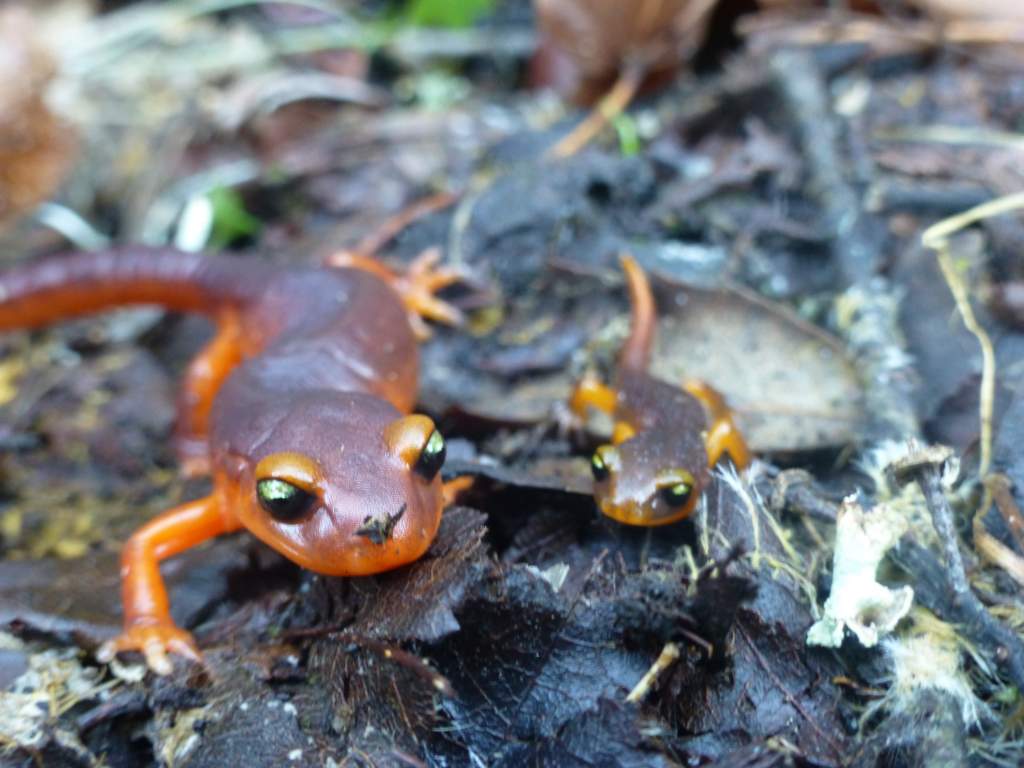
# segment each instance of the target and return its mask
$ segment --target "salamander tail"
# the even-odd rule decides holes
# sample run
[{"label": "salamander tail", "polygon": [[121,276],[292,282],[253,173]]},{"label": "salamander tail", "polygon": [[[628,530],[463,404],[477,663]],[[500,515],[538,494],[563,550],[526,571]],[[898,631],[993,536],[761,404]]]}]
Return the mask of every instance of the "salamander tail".
[{"label": "salamander tail", "polygon": [[0,274],[0,330],[40,327],[55,322],[126,305],[154,304],[180,311],[212,314],[229,304],[244,302],[246,286],[254,283],[261,264],[240,268],[240,260],[219,256],[206,256],[163,248],[127,247],[102,251],[55,256],[12,268]]},{"label": "salamander tail", "polygon": [[620,351],[619,364],[622,369],[645,371],[648,366],[654,339],[656,320],[656,309],[649,281],[643,270],[634,258],[628,254],[622,254],[620,261],[625,274],[630,300],[632,314],[630,335]]}]

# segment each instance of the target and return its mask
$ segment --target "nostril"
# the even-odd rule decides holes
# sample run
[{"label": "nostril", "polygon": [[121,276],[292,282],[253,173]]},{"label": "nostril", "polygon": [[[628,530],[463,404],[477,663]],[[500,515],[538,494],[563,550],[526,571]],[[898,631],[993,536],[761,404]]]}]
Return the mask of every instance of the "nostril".
[{"label": "nostril", "polygon": [[395,527],[406,511],[408,505],[404,502],[394,515],[385,514],[378,516],[369,515],[365,518],[360,528],[356,530],[354,535],[365,537],[373,544],[382,545],[391,538]]}]

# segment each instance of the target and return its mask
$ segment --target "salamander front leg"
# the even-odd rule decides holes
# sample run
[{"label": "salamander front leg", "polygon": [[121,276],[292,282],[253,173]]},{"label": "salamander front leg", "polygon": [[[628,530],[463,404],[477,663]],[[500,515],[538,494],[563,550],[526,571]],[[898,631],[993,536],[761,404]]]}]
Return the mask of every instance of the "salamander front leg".
[{"label": "salamander front leg", "polygon": [[743,469],[750,465],[752,457],[744,438],[734,423],[731,417],[714,422],[708,432],[705,442],[710,466],[714,466],[724,454],[728,454],[738,469]]},{"label": "salamander front leg", "polygon": [[588,374],[578,382],[572,394],[569,404],[572,413],[581,420],[585,418],[589,408],[594,408],[609,415],[614,413],[617,402],[617,394],[616,390],[602,383],[593,374]]},{"label": "salamander front leg", "polygon": [[124,651],[141,651],[145,657],[147,665],[158,674],[169,674],[173,666],[166,653],[171,652],[200,662],[201,657],[192,635],[175,625],[170,615],[167,592],[159,570],[159,562],[215,536],[239,528],[238,523],[223,513],[216,497],[211,495],[167,511],[138,530],[125,544],[122,551],[121,570],[124,623],[124,631],[120,636],[104,644],[96,655],[99,662],[110,662],[117,653]]},{"label": "salamander front leg", "polygon": [[[593,408],[614,417],[618,401],[618,394],[616,390],[602,383],[592,376],[587,374],[576,386],[570,399],[569,405],[572,415],[581,422],[585,420],[588,408]],[[618,445],[633,437],[636,431],[633,425],[624,420],[616,420],[613,425],[611,444]]]},{"label": "salamander front leg", "polygon": [[693,379],[684,382],[683,388],[702,403],[708,413],[710,424],[705,441],[709,466],[714,466],[724,454],[728,454],[738,469],[746,468],[752,460],[750,451],[741,433],[735,424],[733,414],[721,393],[703,381]]},{"label": "salamander front leg", "polygon": [[326,262],[329,266],[358,269],[370,272],[384,280],[399,294],[409,314],[409,320],[417,337],[422,341],[430,337],[430,331],[424,320],[429,320],[459,327],[465,320],[458,308],[436,297],[436,293],[465,278],[460,271],[450,267],[438,266],[442,252],[437,248],[430,248],[415,258],[404,273],[397,272],[372,257],[349,251],[343,251],[330,256]]},{"label": "salamander front leg", "polygon": [[475,477],[467,475],[462,475],[443,482],[442,487],[442,495],[445,508],[454,505],[460,496],[471,489],[475,482]]},{"label": "salamander front leg", "polygon": [[220,318],[216,335],[190,363],[186,372],[177,402],[178,417],[175,432],[175,446],[184,476],[191,477],[208,474],[210,469],[207,438],[209,415],[214,397],[227,376],[243,359],[243,334],[240,321],[236,313],[226,313]]}]

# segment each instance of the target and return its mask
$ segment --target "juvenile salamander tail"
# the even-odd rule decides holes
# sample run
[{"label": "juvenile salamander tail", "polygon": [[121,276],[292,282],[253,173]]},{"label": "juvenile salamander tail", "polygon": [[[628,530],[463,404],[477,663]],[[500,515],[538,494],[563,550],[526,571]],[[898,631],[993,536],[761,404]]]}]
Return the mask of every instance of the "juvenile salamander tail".
[{"label": "juvenile salamander tail", "polygon": [[619,258],[625,275],[629,293],[631,308],[631,328],[629,337],[620,351],[619,362],[620,368],[629,370],[646,371],[649,363],[654,337],[656,322],[656,310],[649,281],[643,270],[631,255],[625,253]]},{"label": "juvenile salamander tail", "polygon": [[56,256],[12,268],[0,274],[0,331],[21,328],[36,328],[55,322],[126,305],[156,304],[176,311],[214,313],[228,305],[245,301],[245,287],[254,283],[264,264],[220,256],[206,256],[167,249],[128,247],[103,251]]}]

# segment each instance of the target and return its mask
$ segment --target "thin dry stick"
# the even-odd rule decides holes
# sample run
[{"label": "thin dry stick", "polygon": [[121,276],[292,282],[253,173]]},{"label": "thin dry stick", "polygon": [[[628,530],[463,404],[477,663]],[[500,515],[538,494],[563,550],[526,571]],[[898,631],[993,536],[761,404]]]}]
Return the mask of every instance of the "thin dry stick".
[{"label": "thin dry stick", "polygon": [[923,495],[943,549],[952,615],[942,618],[960,623],[968,637],[988,650],[996,662],[1019,689],[1024,689],[1024,644],[1016,633],[996,619],[982,604],[973,591],[968,580],[959,548],[959,541],[952,509],[943,489],[941,472],[944,456],[930,457],[927,448],[923,451],[913,445],[910,454],[905,461],[907,466],[896,478],[901,483],[916,481]]},{"label": "thin dry stick", "polygon": [[907,142],[917,143],[921,142],[934,143],[956,146],[984,146],[1017,150],[1024,149],[1024,134],[1005,131],[998,131],[981,128],[968,128],[950,125],[923,125],[884,129],[873,132],[873,138],[882,141]]},{"label": "thin dry stick", "polygon": [[457,202],[459,196],[450,192],[440,192],[421,199],[414,202],[386,220],[382,225],[364,237],[353,250],[357,253],[371,256],[379,254],[385,246],[398,237],[407,227],[428,215],[444,209]]},{"label": "thin dry stick", "polygon": [[610,90],[584,120],[554,146],[549,152],[550,156],[561,159],[574,155],[593,140],[608,124],[622,114],[634,97],[643,79],[644,70],[636,65],[625,69]]},{"label": "thin dry stick", "polygon": [[993,412],[996,366],[994,349],[990,337],[978,321],[971,305],[967,289],[966,282],[956,268],[947,243],[943,242],[937,253],[937,260],[944,278],[953,296],[965,327],[976,337],[981,350],[983,363],[979,407],[980,433],[980,457],[978,474],[983,477],[987,475],[991,466]]},{"label": "thin dry stick", "polygon": [[994,397],[996,367],[994,349],[989,336],[977,320],[970,302],[966,285],[954,264],[948,240],[951,235],[979,221],[1007,212],[1024,208],[1024,193],[1018,193],[993,200],[941,221],[930,227],[922,235],[922,245],[936,251],[939,266],[953,296],[965,326],[977,339],[981,348],[983,364],[980,406],[981,453],[979,467],[979,475],[986,476],[990,468],[992,444],[992,416]]},{"label": "thin dry stick", "polygon": [[[936,251],[938,263],[966,328],[975,336],[981,349],[983,366],[979,403],[980,435],[980,456],[978,473],[983,479],[988,475],[991,464],[996,365],[994,349],[990,337],[978,321],[971,305],[966,282],[954,265],[948,239],[951,235],[977,222],[997,215],[1024,208],[1024,193],[1016,193],[995,199],[943,220],[928,228],[922,235],[922,245]],[[983,557],[1002,568],[1017,580],[1024,578],[1016,556],[987,533],[982,518],[993,502],[990,485],[985,484],[982,502],[974,515],[972,525],[976,548]]]},{"label": "thin dry stick", "polygon": [[[975,547],[984,558],[1002,568],[1019,584],[1024,586],[1024,559],[989,533],[982,524],[980,515],[976,515],[974,529]],[[1004,519],[1017,545],[1021,546],[1021,532],[1022,518],[1010,492],[1008,479],[1004,475],[995,474],[987,476],[984,483],[986,490],[991,496]]]},{"label": "thin dry stick", "polygon": [[975,548],[984,559],[1000,567],[1020,585],[1024,587],[1024,560],[1011,549],[987,532],[976,517],[973,533]]},{"label": "thin dry stick", "polygon": [[649,693],[658,679],[680,656],[679,646],[675,642],[670,642],[665,645],[657,659],[627,696],[626,701],[630,703],[637,703],[643,700]]},{"label": "thin dry stick", "polygon": [[870,47],[873,52],[895,54],[910,49],[933,48],[942,45],[1018,44],[1024,40],[1024,25],[1009,23],[1004,19],[967,19],[947,21],[940,27],[934,22],[903,23],[898,28],[886,22],[860,17],[837,21],[832,19],[813,21],[793,27],[793,31],[785,30],[784,24],[792,25],[793,21],[781,14],[778,20],[769,17],[767,22],[741,24],[741,32],[749,39],[757,33],[765,35],[770,43],[808,46],[817,44],[860,43]]},{"label": "thin dry stick", "polygon": [[1011,491],[1011,482],[1005,474],[994,473],[985,478],[985,483],[992,495],[996,505],[1002,516],[1008,528],[1019,551],[1024,551],[1024,516],[1013,498]]}]

